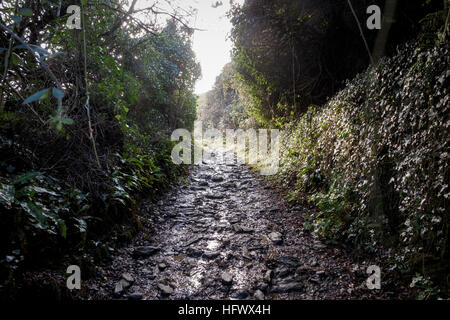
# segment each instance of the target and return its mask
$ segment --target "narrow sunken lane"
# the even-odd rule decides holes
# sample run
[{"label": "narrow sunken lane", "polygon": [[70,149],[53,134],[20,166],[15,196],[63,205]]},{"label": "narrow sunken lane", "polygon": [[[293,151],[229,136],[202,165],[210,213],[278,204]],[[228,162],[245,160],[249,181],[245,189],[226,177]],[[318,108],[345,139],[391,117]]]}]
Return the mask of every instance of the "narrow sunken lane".
[{"label": "narrow sunken lane", "polygon": [[301,207],[291,207],[271,188],[244,165],[232,164],[225,165],[209,162],[193,168],[186,185],[174,188],[165,199],[158,202],[153,213],[147,215],[143,230],[129,247],[119,249],[110,266],[98,267],[98,276],[89,282],[89,299],[188,299],[344,299],[367,298],[372,294],[365,286],[365,271],[369,262],[353,262],[341,249],[328,247],[303,230],[303,220],[308,209]]}]

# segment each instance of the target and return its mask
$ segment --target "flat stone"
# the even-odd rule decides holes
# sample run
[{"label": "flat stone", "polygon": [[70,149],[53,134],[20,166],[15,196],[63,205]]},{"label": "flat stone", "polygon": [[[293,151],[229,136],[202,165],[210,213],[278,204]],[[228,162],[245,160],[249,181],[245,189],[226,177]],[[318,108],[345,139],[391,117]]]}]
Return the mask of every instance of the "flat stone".
[{"label": "flat stone", "polygon": [[177,214],[172,212],[170,212],[166,214],[166,217],[169,218],[176,218],[177,216]]},{"label": "flat stone", "polygon": [[206,188],[202,187],[191,186],[190,189],[193,191],[206,191]]},{"label": "flat stone", "polygon": [[220,256],[220,252],[205,252],[204,254],[203,252],[203,257],[205,257],[207,259],[214,259]]},{"label": "flat stone", "polygon": [[176,255],[178,256],[174,256],[173,259],[178,262],[179,262],[185,259],[187,257],[184,255]]},{"label": "flat stone", "polygon": [[164,295],[172,295],[174,291],[170,286],[162,284],[163,283],[161,283],[157,285],[160,290],[161,290]]},{"label": "flat stone", "polygon": [[141,293],[133,293],[128,295],[127,294],[127,299],[130,300],[134,301],[138,301],[143,299],[143,294]]},{"label": "flat stone", "polygon": [[312,246],[316,249],[324,249],[328,247],[326,245],[319,242],[316,243]]},{"label": "flat stone", "polygon": [[223,274],[222,272],[221,278],[222,282],[227,285],[231,285],[233,281],[231,274],[227,273],[229,272],[224,272]]},{"label": "flat stone", "polygon": [[254,233],[254,230],[250,228],[243,226],[240,228],[242,229],[241,232],[246,234],[250,234]]},{"label": "flat stone", "polygon": [[279,258],[278,257],[277,262],[280,264],[295,268],[300,265],[300,260],[297,258],[293,256],[284,256]]},{"label": "flat stone", "polygon": [[243,232],[242,231],[242,229],[238,224],[234,224],[233,227],[234,232],[239,233]]},{"label": "flat stone", "polygon": [[163,271],[164,270],[167,268],[167,265],[163,263],[160,263],[158,266],[159,270]]},{"label": "flat stone", "polygon": [[241,300],[247,298],[249,294],[246,290],[242,290],[238,292],[234,295],[233,296],[234,299]]},{"label": "flat stone", "polygon": [[269,284],[265,283],[261,284],[260,283],[259,289],[263,292],[267,292],[267,290],[269,286]]},{"label": "flat stone", "polygon": [[202,240],[203,237],[201,236],[196,236],[188,240],[184,246],[187,247],[201,240]]},{"label": "flat stone", "polygon": [[122,275],[122,279],[128,282],[129,283],[134,283],[135,280],[134,279],[131,275],[132,274],[127,273],[123,273]]},{"label": "flat stone", "polygon": [[213,178],[212,176],[212,181],[217,183],[219,182],[223,182],[224,180],[224,178],[220,176],[214,176]]},{"label": "flat stone", "polygon": [[234,225],[233,223],[233,228],[234,232],[239,233],[245,234],[249,234],[254,233],[254,230],[250,228],[243,226],[241,226],[235,223]]},{"label": "flat stone", "polygon": [[122,284],[123,289],[129,289],[127,288],[131,287],[132,283],[129,282],[123,279],[122,279],[118,282]]},{"label": "flat stone", "polygon": [[187,255],[190,257],[196,258],[200,258],[204,253],[202,250],[194,248],[189,248],[187,251]]},{"label": "flat stone", "polygon": [[254,259],[250,256],[250,253],[247,247],[244,246],[242,249],[242,255],[245,259],[252,260]]},{"label": "flat stone", "polygon": [[264,293],[260,290],[256,290],[254,294],[254,298],[258,300],[264,300],[265,298],[265,297]]},{"label": "flat stone", "polygon": [[276,274],[277,272],[277,277],[283,278],[289,275],[292,272],[287,268],[278,268]]},{"label": "flat stone", "polygon": [[273,277],[274,272],[271,270],[269,270],[265,273],[264,280],[266,283],[270,283]]},{"label": "flat stone", "polygon": [[269,234],[269,238],[274,244],[278,245],[282,243],[282,234],[278,232],[273,232]]},{"label": "flat stone", "polygon": [[237,187],[237,184],[235,183],[225,183],[227,184],[223,184],[222,187],[227,190],[234,189],[238,188]]},{"label": "flat stone", "polygon": [[120,282],[116,283],[114,291],[114,295],[117,297],[121,296],[123,294],[124,290],[122,283],[123,282]]},{"label": "flat stone", "polygon": [[319,278],[322,278],[320,279],[326,278],[326,272],[324,271],[317,271],[316,274]]},{"label": "flat stone", "polygon": [[134,257],[139,258],[147,257],[151,256],[155,254],[161,250],[159,247],[148,246],[146,247],[139,247],[134,249],[133,254]]},{"label": "flat stone", "polygon": [[208,193],[210,194],[206,194],[205,197],[209,199],[216,200],[221,200],[225,198],[225,195],[221,194],[216,194]]},{"label": "flat stone", "polygon": [[285,293],[298,292],[302,292],[304,291],[304,287],[302,283],[291,281],[286,281],[278,284],[272,287],[271,292],[274,293]]},{"label": "flat stone", "polygon": [[296,270],[296,274],[301,275],[309,273],[311,271],[308,267],[302,266],[298,267]]}]

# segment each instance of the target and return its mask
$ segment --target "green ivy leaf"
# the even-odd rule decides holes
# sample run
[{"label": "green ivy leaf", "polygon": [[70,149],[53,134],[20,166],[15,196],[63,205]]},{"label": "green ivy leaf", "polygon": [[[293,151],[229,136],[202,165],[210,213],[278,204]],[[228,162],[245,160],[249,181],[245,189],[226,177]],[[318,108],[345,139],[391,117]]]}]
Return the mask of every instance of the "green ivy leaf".
[{"label": "green ivy leaf", "polygon": [[13,181],[13,185],[15,185],[22,184],[35,178],[43,174],[40,172],[31,172],[20,176]]},{"label": "green ivy leaf", "polygon": [[66,238],[67,236],[67,227],[65,222],[63,221],[62,220],[59,224],[60,234],[63,238]]},{"label": "green ivy leaf", "polygon": [[27,8],[23,8],[19,9],[19,14],[23,16],[33,16],[33,11],[31,9]]},{"label": "green ivy leaf", "polygon": [[11,58],[11,65],[18,65],[22,64],[22,60],[21,60],[20,56],[16,55],[18,54],[12,53]]},{"label": "green ivy leaf", "polygon": [[49,97],[49,90],[51,89],[45,89],[35,93],[27,98],[22,104],[23,105],[28,104],[32,102],[45,99]]}]

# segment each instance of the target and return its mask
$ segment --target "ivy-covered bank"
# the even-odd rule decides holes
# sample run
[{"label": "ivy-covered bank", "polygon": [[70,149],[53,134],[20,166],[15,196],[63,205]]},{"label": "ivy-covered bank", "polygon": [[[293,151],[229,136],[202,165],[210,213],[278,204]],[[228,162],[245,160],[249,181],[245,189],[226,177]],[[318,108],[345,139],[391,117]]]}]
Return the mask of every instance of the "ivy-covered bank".
[{"label": "ivy-covered bank", "polygon": [[[300,201],[306,192],[310,194],[309,201],[317,205],[318,210],[308,218],[304,226],[319,235],[332,239],[344,240],[367,252],[386,258],[391,267],[407,272],[413,277],[412,285],[429,289],[433,287],[429,278],[440,286],[442,295],[449,287],[450,254],[449,239],[449,170],[450,148],[449,142],[450,124],[449,113],[450,56],[448,41],[442,41],[442,37],[431,41],[416,41],[403,46],[396,56],[383,59],[376,67],[372,67],[354,79],[322,108],[312,106],[299,120],[289,124],[282,142],[281,170],[276,178],[292,190],[288,196],[291,201]],[[431,293],[425,290],[425,297]]]}]

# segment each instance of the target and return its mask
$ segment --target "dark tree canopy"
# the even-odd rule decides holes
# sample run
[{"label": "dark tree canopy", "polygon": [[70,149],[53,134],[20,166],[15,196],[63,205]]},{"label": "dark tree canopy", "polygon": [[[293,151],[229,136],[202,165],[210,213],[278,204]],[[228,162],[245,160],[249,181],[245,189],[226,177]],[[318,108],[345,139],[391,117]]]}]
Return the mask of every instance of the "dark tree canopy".
[{"label": "dark tree canopy", "polygon": [[[292,112],[302,114],[310,104],[321,104],[343,86],[345,80],[364,70],[371,62],[358,27],[347,0],[275,0],[247,0],[243,6],[235,6],[231,13],[231,19],[233,26],[231,37],[235,44],[234,57],[237,71],[248,86],[250,91],[261,103],[260,115],[267,120],[288,115]],[[433,12],[442,5],[442,1],[398,1],[395,21],[391,29],[385,52],[389,54],[394,52],[397,45],[415,36],[418,30],[418,22],[428,12]],[[366,21],[369,16],[366,12],[368,6],[375,4],[384,9],[385,1],[381,0],[351,1],[362,27],[369,47],[373,51],[379,31],[366,29]]]}]

